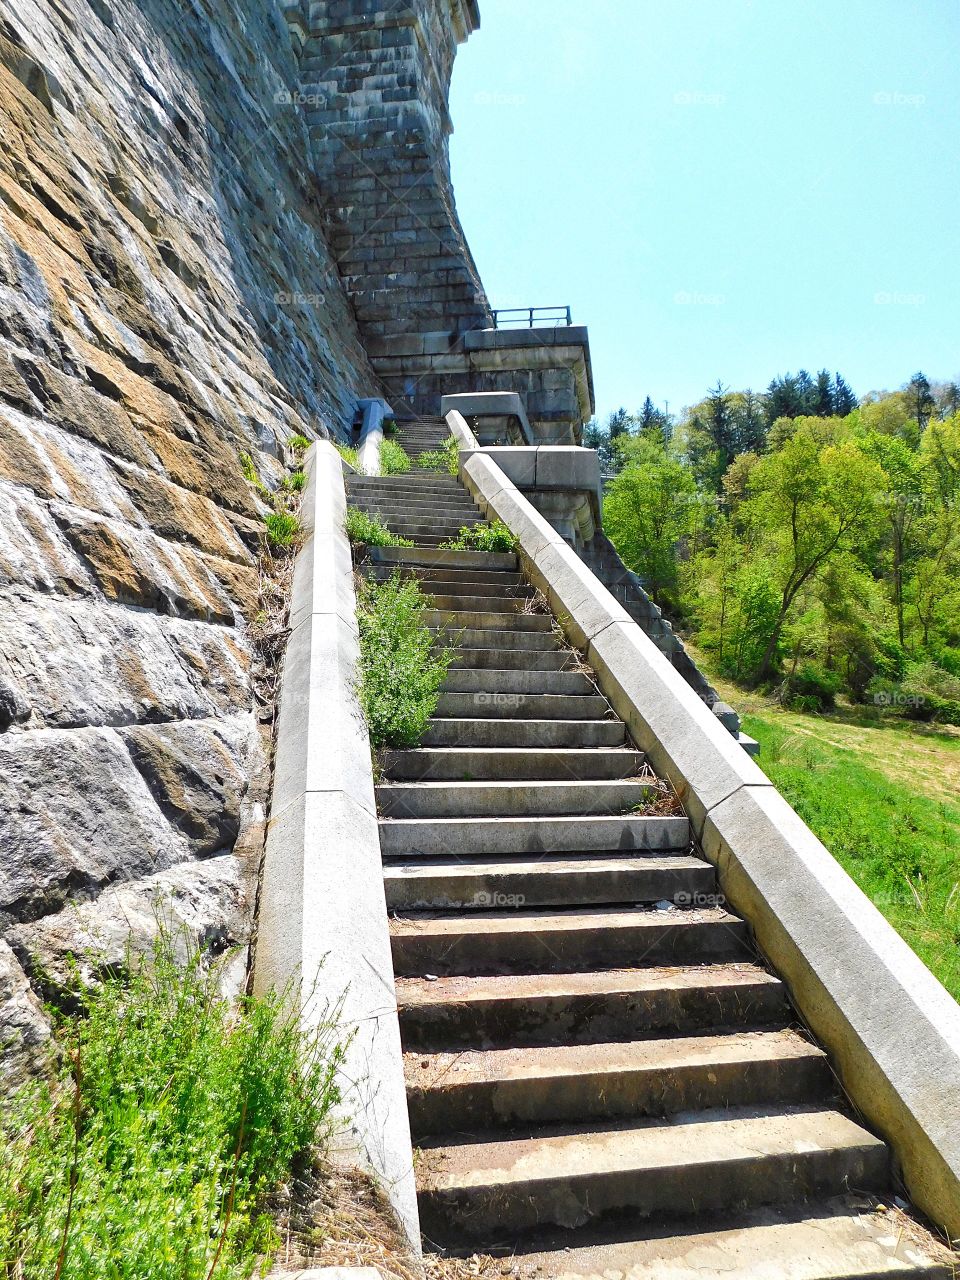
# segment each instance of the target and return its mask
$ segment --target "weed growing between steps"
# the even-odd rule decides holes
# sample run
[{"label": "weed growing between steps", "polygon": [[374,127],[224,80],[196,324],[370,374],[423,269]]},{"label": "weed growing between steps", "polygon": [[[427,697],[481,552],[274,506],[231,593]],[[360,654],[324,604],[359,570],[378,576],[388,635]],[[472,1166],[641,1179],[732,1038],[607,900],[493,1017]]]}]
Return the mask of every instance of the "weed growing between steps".
[{"label": "weed growing between steps", "polygon": [[380,445],[379,458],[381,475],[403,474],[411,470],[411,460],[403,448],[397,441],[387,438],[383,438]]},{"label": "weed growing between steps", "polygon": [[513,553],[517,547],[517,539],[502,521],[496,520],[491,523],[472,527],[462,526],[458,536],[441,543],[441,548],[455,550],[468,550],[497,553]]},{"label": "weed growing between steps", "polygon": [[444,442],[439,449],[424,451],[417,459],[417,466],[422,469],[437,472],[446,472],[454,476],[459,475],[459,447],[454,437],[450,436]]},{"label": "weed growing between steps", "polygon": [[315,1161],[317,1146],[328,1135],[339,1096],[334,1077],[345,1052],[332,1023],[311,1034],[300,1030],[298,1011],[285,1009],[280,998],[244,998],[237,1007],[220,994],[221,972],[192,946],[185,965],[176,958],[184,943],[162,930],[147,964],[130,963],[124,976],[107,976],[96,988],[85,987],[76,970],[70,1014],[55,1014],[61,1066],[54,1080],[28,1086],[4,1112],[0,1125],[0,1252],[4,1276],[61,1280],[233,1280],[250,1276],[279,1244],[270,1213],[270,1199],[297,1170]]},{"label": "weed growing between steps", "polygon": [[392,533],[384,522],[377,517],[354,507],[348,507],[344,525],[345,531],[351,543],[373,547],[392,546],[414,546],[413,542]]},{"label": "weed growing between steps", "polygon": [[372,749],[413,747],[419,743],[438,704],[440,692],[455,651],[436,642],[423,618],[429,602],[414,579],[402,579],[397,571],[384,583],[361,577],[358,582],[358,618],[360,638],[360,673],[358,695],[366,717]]}]

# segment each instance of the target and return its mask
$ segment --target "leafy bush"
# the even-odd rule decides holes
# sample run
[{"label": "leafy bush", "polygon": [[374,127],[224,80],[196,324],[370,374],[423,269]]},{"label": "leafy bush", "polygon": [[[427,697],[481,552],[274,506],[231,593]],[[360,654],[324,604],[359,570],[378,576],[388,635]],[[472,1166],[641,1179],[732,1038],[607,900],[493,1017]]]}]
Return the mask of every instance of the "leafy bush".
[{"label": "leafy bush", "polygon": [[408,472],[411,468],[411,460],[400,444],[393,439],[383,438],[381,442],[379,455],[380,463],[380,470],[382,475],[402,474]]},{"label": "leafy bush", "polygon": [[371,546],[414,546],[413,542],[394,534],[380,518],[355,507],[348,507],[344,525],[347,535],[351,542]]},{"label": "leafy bush", "polygon": [[402,578],[396,571],[388,581],[362,580],[358,597],[358,616],[360,639],[360,677],[358,693],[366,718],[372,747],[413,747],[421,740],[429,720],[437,708],[440,690],[454,655],[452,649],[438,645],[422,618],[429,603],[415,580]]},{"label": "leafy bush", "polygon": [[79,1013],[59,1020],[58,1033],[63,1065],[55,1080],[26,1086],[5,1109],[0,1122],[0,1251],[4,1275],[79,1280],[236,1280],[252,1275],[259,1256],[277,1244],[265,1201],[326,1131],[339,1096],[334,1078],[345,1052],[329,1023],[313,1034],[301,1031],[296,1011],[287,1011],[280,997],[244,998],[236,1008],[221,995],[222,970],[190,945],[185,969],[174,958],[181,943],[162,931],[148,964],[130,964],[125,980],[113,975],[91,990],[78,981],[70,996]]},{"label": "leafy bush", "polygon": [[933,662],[924,662],[910,665],[899,688],[901,706],[907,718],[950,724],[960,724],[960,679],[946,671]]},{"label": "leafy bush", "polygon": [[833,707],[841,682],[837,675],[812,662],[807,662],[800,666],[797,671],[787,677],[781,686],[780,699],[784,705],[796,710],[811,712],[822,711]]},{"label": "leafy bush", "polygon": [[419,455],[417,461],[417,466],[422,469],[439,472],[447,472],[456,477],[459,473],[459,447],[454,437],[449,435],[439,449],[426,451]]},{"label": "leafy bush", "polygon": [[302,470],[296,470],[286,476],[283,482],[283,488],[289,492],[298,493],[302,491],[306,484],[306,473]]},{"label": "leafy bush", "polygon": [[517,539],[502,521],[496,520],[489,524],[483,524],[471,527],[462,526],[457,537],[441,543],[441,548],[456,550],[474,550],[486,552],[511,552],[516,550]]},{"label": "leafy bush", "polygon": [[287,441],[287,445],[296,455],[302,455],[309,447],[312,442],[308,438],[303,435],[298,433],[291,436]]},{"label": "leafy bush", "polygon": [[300,523],[296,515],[285,511],[275,511],[268,514],[264,520],[268,541],[272,549],[286,550],[293,546],[299,538],[301,530]]}]

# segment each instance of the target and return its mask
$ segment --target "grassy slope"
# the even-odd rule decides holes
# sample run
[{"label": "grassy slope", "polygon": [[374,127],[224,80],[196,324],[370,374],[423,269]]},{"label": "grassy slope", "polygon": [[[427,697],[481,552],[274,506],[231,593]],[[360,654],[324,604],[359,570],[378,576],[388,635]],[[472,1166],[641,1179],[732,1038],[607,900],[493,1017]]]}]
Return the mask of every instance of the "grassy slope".
[{"label": "grassy slope", "polygon": [[863,890],[956,998],[960,998],[960,731],[940,729],[860,715],[849,709],[825,717],[785,711],[769,700],[724,682],[713,680],[723,696],[741,711],[745,731],[760,740],[762,768]]}]

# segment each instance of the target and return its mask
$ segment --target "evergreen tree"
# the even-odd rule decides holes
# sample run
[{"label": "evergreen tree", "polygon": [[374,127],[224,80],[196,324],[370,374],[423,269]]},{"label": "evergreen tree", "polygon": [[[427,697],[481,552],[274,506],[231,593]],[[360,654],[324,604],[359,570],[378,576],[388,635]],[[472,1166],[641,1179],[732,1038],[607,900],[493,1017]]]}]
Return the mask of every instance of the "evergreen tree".
[{"label": "evergreen tree", "polygon": [[925,428],[936,405],[929,382],[923,373],[918,371],[911,379],[906,388],[910,394],[912,410],[921,434]]},{"label": "evergreen tree", "polygon": [[859,406],[856,396],[838,371],[834,376],[833,391],[833,412],[838,416],[842,417],[846,416]]},{"label": "evergreen tree", "polygon": [[834,389],[830,373],[827,369],[821,369],[817,375],[815,389],[814,414],[820,417],[831,417],[835,410]]}]

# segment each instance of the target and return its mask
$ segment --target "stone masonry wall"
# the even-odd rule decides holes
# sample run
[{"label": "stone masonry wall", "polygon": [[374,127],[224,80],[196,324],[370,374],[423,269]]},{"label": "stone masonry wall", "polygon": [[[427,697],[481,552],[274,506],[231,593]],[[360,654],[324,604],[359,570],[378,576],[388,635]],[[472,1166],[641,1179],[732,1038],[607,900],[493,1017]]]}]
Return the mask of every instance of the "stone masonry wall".
[{"label": "stone masonry wall", "polygon": [[[450,179],[448,141],[451,125],[447,109],[450,78],[457,47],[480,22],[475,0],[418,0],[389,4],[382,0],[293,0],[285,9],[296,43],[302,46],[299,100],[304,108],[321,182],[330,193],[331,244],[371,356],[411,353],[404,341],[417,334],[455,335],[491,323],[488,303],[457,216]],[[440,351],[450,346],[441,339]]]},{"label": "stone masonry wall", "polygon": [[267,784],[265,731],[253,689],[249,621],[257,609],[256,551],[263,505],[240,471],[238,451],[250,451],[269,485],[281,476],[281,442],[291,431],[340,432],[352,419],[357,396],[379,392],[326,238],[309,137],[294,98],[297,70],[286,24],[271,0],[0,0],[0,1019],[5,1047],[0,1073],[15,1078],[42,1048],[47,1029],[36,997],[41,968],[55,981],[68,950],[93,945],[118,960],[128,930],[148,935],[158,904],[206,940],[223,946],[247,938]]}]

